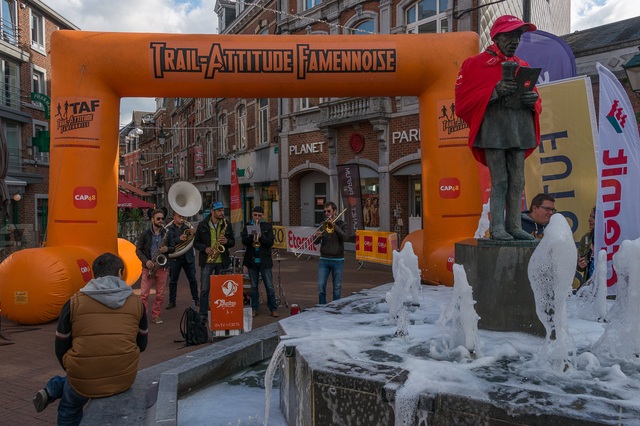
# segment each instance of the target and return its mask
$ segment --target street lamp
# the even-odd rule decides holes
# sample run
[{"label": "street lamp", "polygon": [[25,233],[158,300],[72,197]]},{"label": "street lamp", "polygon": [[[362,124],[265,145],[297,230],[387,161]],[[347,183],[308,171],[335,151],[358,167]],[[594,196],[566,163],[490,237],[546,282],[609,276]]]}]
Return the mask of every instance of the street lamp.
[{"label": "street lamp", "polygon": [[640,91],[640,53],[632,57],[627,63],[622,65],[623,69],[624,69],[628,79],[630,85],[632,90],[638,95]]},{"label": "street lamp", "polygon": [[164,146],[167,136],[165,134],[163,130],[163,126],[161,126],[160,131],[158,135],[158,141],[161,146]]}]

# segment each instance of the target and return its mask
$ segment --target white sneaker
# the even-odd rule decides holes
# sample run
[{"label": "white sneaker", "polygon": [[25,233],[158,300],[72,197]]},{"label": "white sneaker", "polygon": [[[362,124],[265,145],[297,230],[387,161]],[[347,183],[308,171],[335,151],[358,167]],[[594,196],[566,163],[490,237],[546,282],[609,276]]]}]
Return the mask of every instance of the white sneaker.
[{"label": "white sneaker", "polygon": [[163,320],[158,316],[152,318],[152,322],[156,324],[162,324],[163,322]]}]

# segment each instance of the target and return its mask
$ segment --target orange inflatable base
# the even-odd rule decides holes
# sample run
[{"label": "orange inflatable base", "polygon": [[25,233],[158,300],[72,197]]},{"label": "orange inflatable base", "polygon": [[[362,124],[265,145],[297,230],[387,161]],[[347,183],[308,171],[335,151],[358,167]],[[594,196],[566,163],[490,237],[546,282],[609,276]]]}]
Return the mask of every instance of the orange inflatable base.
[{"label": "orange inflatable base", "polygon": [[432,285],[438,285],[453,286],[453,275],[452,268],[454,261],[455,240],[439,242],[435,249],[429,251],[429,246],[425,251],[425,236],[423,230],[418,230],[407,235],[402,242],[400,250],[402,250],[406,242],[411,242],[415,254],[418,258],[422,282]]}]

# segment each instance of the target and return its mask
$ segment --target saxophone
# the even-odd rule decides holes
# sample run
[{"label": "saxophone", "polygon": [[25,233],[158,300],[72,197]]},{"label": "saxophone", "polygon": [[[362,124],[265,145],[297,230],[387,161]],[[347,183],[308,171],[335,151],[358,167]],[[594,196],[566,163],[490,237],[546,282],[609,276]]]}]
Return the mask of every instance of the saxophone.
[{"label": "saxophone", "polygon": [[218,237],[211,247],[214,252],[207,257],[206,263],[214,263],[218,260],[219,255],[225,251],[225,247],[220,242],[220,235],[224,236],[227,228],[227,224],[226,220],[222,217],[222,224],[218,233]]},{"label": "saxophone", "polygon": [[151,259],[154,263],[153,267],[148,270],[148,277],[154,277],[158,269],[166,265],[168,260],[166,255],[161,252],[161,248],[166,245],[167,240],[168,236],[168,231],[165,226],[163,229],[166,231],[164,236],[161,241],[159,247],[153,255]]}]

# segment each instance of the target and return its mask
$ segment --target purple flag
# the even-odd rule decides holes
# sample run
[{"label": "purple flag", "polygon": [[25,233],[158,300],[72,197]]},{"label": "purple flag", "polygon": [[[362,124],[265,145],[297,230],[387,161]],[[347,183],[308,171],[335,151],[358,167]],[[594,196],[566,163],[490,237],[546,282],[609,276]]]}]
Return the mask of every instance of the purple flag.
[{"label": "purple flag", "polygon": [[538,84],[574,77],[576,76],[576,66],[574,54],[566,42],[557,36],[540,30],[530,32],[526,32],[522,35],[520,43],[516,51],[516,55],[529,63],[531,67],[538,67],[543,69],[538,80]]}]

